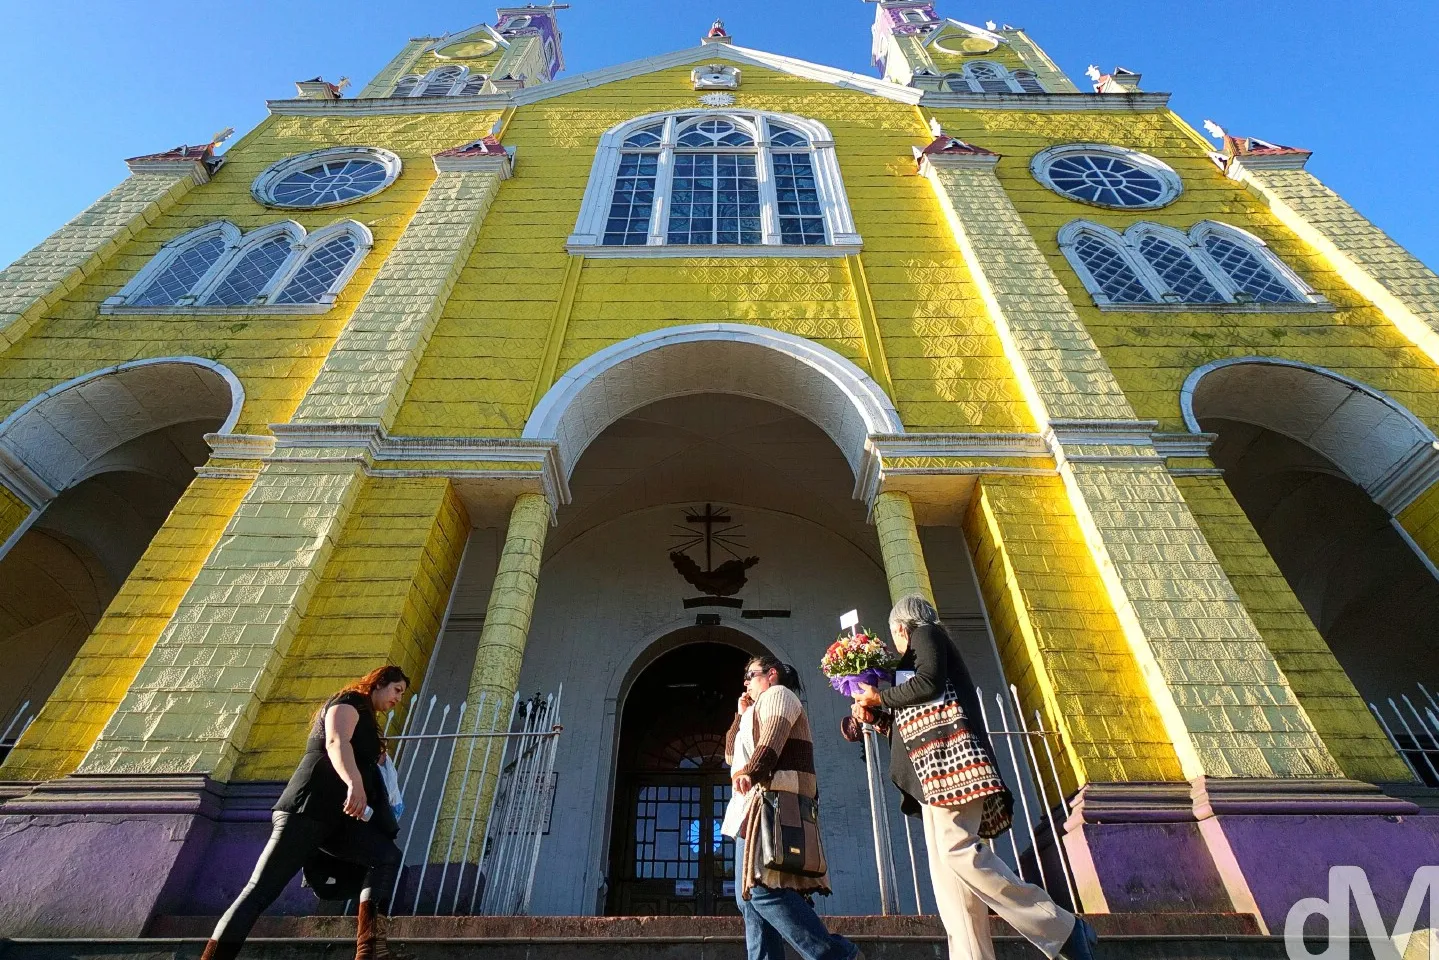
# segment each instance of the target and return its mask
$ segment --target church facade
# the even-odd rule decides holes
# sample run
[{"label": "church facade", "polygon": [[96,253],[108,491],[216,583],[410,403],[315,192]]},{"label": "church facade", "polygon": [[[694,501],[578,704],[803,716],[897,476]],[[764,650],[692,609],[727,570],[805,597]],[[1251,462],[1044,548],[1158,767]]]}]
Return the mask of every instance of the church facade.
[{"label": "church facade", "polygon": [[[563,726],[531,912],[557,915],[721,911],[720,870],[686,886],[634,864],[669,815],[706,836],[728,784],[717,752],[747,658],[769,652],[797,665],[807,682],[838,915],[878,912],[864,767],[836,730],[847,705],[816,669],[846,610],[879,629],[893,599],[917,591],[934,599],[987,695],[1010,696],[1052,731],[1065,802],[1045,842],[1062,846],[1081,911],[1241,913],[1275,933],[1298,898],[1326,895],[1329,864],[1361,865],[1391,914],[1416,868],[1439,857],[1439,821],[1424,812],[1423,696],[1439,662],[1431,641],[1439,596],[1439,278],[1305,170],[1308,151],[1187,125],[1126,69],[1077,85],[1020,29],[951,20],[929,0],[879,0],[872,35],[875,77],[752,50],[717,27],[696,47],[568,77],[555,7],[501,8],[494,23],[410,43],[355,97],[317,78],[222,153],[212,143],[129,159],[130,177],[0,275],[0,663],[0,935],[139,936],[163,916],[218,914],[243,883],[318,703],[380,662],[402,664],[428,699],[497,703],[563,689]],[[444,788],[437,835],[482,818],[493,783],[470,795]],[[1369,704],[1416,703],[1409,735]],[[419,845],[408,862],[447,863],[439,845]]]}]

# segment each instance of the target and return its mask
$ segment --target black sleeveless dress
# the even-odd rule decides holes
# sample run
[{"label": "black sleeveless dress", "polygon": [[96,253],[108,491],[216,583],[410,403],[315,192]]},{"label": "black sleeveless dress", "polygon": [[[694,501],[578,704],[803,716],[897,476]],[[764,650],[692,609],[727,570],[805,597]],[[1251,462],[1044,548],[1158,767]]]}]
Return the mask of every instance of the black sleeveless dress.
[{"label": "black sleeveless dress", "polygon": [[272,809],[336,823],[359,823],[345,814],[343,808],[348,789],[334,767],[326,751],[324,717],[329,708],[336,705],[347,705],[355,708],[360,715],[350,742],[364,785],[368,803],[374,811],[368,824],[392,839],[399,833],[398,824],[388,802],[388,795],[379,771],[379,763],[383,748],[372,705],[366,695],[356,692],[338,694],[327,702],[311,728],[304,754],[281,796]]}]

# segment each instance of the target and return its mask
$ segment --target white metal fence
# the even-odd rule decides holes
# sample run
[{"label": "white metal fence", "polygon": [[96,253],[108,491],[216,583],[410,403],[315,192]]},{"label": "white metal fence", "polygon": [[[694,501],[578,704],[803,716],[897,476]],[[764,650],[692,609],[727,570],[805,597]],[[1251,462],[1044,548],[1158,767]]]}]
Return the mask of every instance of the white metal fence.
[{"label": "white metal fence", "polygon": [[[405,807],[399,838],[405,865],[390,904],[391,914],[512,915],[528,913],[542,838],[548,828],[555,783],[554,766],[560,732],[562,685],[557,693],[528,700],[480,697],[474,701],[440,706],[434,695],[424,705],[412,697],[401,734],[387,737],[393,746]],[[443,827],[446,794],[452,795],[451,810],[461,811]],[[496,781],[487,803],[483,795],[486,783]],[[487,806],[487,817],[479,817],[481,805]]]},{"label": "white metal fence", "polygon": [[[1006,758],[1022,781],[1009,784],[1015,796],[1012,829],[992,841],[994,847],[1026,880],[1042,886],[1057,902],[1072,908],[1076,903],[1072,871],[1062,841],[1062,825],[1072,811],[1062,786],[1055,755],[1062,747],[1059,733],[1045,728],[1041,712],[1034,710],[1032,726],[1027,721],[1015,686],[1009,685],[1009,699],[997,692],[988,704],[983,689],[976,688],[984,725],[1002,767]],[[893,799],[887,796],[888,778],[882,775],[878,733],[866,726],[865,741],[871,805],[871,821],[880,889],[881,913],[890,914],[905,912],[898,893],[898,874],[886,807]],[[915,913],[925,913],[920,878],[922,870],[915,848],[910,816],[903,818]]]},{"label": "white metal fence", "polygon": [[1397,701],[1392,697],[1386,699],[1387,712],[1370,701],[1369,707],[1416,778],[1431,787],[1439,787],[1439,703],[1422,683],[1416,683],[1418,693],[1413,699],[1407,694],[1401,694]]},{"label": "white metal fence", "polygon": [[27,700],[21,704],[11,717],[0,726],[0,762],[4,761],[15,744],[34,721],[38,712],[38,707],[31,709],[31,701]]}]

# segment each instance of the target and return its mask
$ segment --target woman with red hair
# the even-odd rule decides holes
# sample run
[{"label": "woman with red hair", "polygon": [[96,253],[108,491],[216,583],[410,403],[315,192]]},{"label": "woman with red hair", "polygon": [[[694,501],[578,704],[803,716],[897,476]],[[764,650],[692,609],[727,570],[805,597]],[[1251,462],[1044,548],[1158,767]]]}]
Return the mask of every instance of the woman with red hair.
[{"label": "woman with red hair", "polygon": [[389,960],[386,909],[398,876],[402,855],[394,840],[400,830],[378,767],[387,751],[378,716],[396,708],[411,682],[399,666],[389,665],[376,669],[328,699],[314,717],[303,757],[271,814],[273,831],[246,887],[219,922],[200,960],[234,960],[259,914],[277,898],[289,882],[317,852],[369,868],[360,898],[356,960]]}]

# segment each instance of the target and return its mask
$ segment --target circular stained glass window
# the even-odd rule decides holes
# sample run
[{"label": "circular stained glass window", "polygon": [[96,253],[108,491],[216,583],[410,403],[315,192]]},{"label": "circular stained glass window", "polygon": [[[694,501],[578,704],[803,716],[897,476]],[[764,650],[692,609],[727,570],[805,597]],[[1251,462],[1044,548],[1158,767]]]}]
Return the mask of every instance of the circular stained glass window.
[{"label": "circular stained glass window", "polygon": [[1161,161],[1142,153],[1104,145],[1076,144],[1045,150],[1035,157],[1032,167],[1033,174],[1049,188],[1071,199],[1103,207],[1131,209],[1160,207],[1174,200],[1182,190],[1182,184],[1177,174]]},{"label": "circular stained glass window", "polygon": [[339,148],[319,151],[290,158],[271,167],[255,181],[252,192],[256,199],[269,206],[289,208],[313,208],[333,206],[355,201],[374,194],[388,186],[399,174],[401,166],[399,158],[388,151],[372,148]]}]

